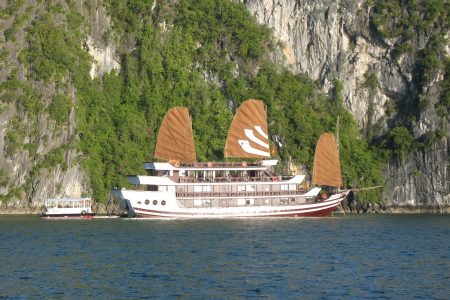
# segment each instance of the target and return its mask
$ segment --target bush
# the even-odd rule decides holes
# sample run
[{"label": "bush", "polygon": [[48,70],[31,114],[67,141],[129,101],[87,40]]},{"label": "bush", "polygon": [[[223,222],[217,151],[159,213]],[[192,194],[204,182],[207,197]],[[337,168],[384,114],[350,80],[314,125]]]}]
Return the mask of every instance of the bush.
[{"label": "bush", "polygon": [[61,94],[57,94],[53,99],[53,100],[48,109],[51,117],[55,120],[57,124],[67,123],[69,115],[72,107],[72,103],[70,98]]}]

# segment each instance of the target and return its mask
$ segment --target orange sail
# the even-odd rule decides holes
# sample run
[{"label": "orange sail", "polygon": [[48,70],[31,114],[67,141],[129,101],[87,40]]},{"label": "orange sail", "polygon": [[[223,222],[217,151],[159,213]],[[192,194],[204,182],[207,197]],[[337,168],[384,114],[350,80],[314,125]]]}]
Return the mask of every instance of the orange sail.
[{"label": "orange sail", "polygon": [[227,138],[224,153],[225,157],[254,158],[261,158],[270,157],[270,153],[267,123],[267,113],[263,101],[259,100],[250,99],[243,102],[238,109],[233,119]]},{"label": "orange sail", "polygon": [[317,144],[314,159],[312,184],[339,187],[343,186],[340,164],[339,153],[335,140],[334,135],[330,133],[323,133],[319,138]]},{"label": "orange sail", "polygon": [[164,118],[160,128],[156,144],[155,157],[161,159],[177,161],[181,163],[191,163],[196,161],[196,155],[192,130],[192,123],[187,108],[176,107],[169,110]]}]

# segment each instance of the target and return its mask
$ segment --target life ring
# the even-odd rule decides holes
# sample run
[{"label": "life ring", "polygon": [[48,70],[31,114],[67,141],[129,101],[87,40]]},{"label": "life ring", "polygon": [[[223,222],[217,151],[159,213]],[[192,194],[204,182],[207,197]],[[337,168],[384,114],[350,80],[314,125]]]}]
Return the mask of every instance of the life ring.
[{"label": "life ring", "polygon": [[328,198],[328,195],[325,193],[321,195],[321,199],[324,200]]},{"label": "life ring", "polygon": [[212,162],[208,162],[207,165],[210,169],[213,165]]},{"label": "life ring", "polygon": [[272,181],[274,182],[278,181],[278,178],[276,177],[272,177]]},{"label": "life ring", "polygon": [[174,166],[174,167],[178,168],[180,165],[179,161],[177,160],[172,160],[168,162]]},{"label": "life ring", "polygon": [[242,167],[247,167],[247,162],[242,162],[241,166],[242,164]]}]

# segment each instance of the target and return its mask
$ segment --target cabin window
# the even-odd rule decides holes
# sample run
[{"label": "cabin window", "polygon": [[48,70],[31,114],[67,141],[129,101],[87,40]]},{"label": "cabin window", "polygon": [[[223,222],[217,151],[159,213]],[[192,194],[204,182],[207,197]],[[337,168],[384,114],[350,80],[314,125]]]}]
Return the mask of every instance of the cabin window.
[{"label": "cabin window", "polygon": [[162,200],[161,203],[161,205],[166,205],[166,201],[164,200]]},{"label": "cabin window", "polygon": [[158,201],[157,200],[153,200],[153,205],[157,205],[158,203]]},{"label": "cabin window", "polygon": [[289,190],[294,191],[297,189],[295,184],[290,184],[289,186]]},{"label": "cabin window", "polygon": [[[145,204],[148,205],[149,205],[150,201],[151,200],[146,199],[148,200],[145,200]],[[139,201],[138,204],[140,204]]]},{"label": "cabin window", "polygon": [[157,189],[161,192],[167,192],[168,188],[167,186],[159,186],[159,189]]},{"label": "cabin window", "polygon": [[209,186],[194,186],[194,192],[211,192],[211,186],[207,185]]},{"label": "cabin window", "polygon": [[158,186],[156,185],[148,185],[147,188],[148,191],[158,191]]},{"label": "cabin window", "polygon": [[290,185],[281,185],[280,188],[283,192],[284,191],[288,190],[289,186]]},{"label": "cabin window", "polygon": [[288,203],[288,198],[280,198],[280,205],[287,205]]},{"label": "cabin window", "polygon": [[246,191],[250,191],[251,192],[255,191],[255,186],[251,185],[246,185]]},{"label": "cabin window", "polygon": [[209,200],[202,200],[196,199],[198,200],[194,200],[194,206],[211,206],[211,201]]},{"label": "cabin window", "polygon": [[251,177],[257,177],[258,176],[257,171],[251,170],[253,171],[247,171],[250,178]]},{"label": "cabin window", "polygon": [[240,206],[253,205],[255,204],[255,200],[253,199],[246,199],[242,198],[237,200],[237,205]]},{"label": "cabin window", "polygon": [[239,185],[238,188],[238,192],[242,192],[246,191],[251,192],[255,191],[255,186],[251,185]]}]

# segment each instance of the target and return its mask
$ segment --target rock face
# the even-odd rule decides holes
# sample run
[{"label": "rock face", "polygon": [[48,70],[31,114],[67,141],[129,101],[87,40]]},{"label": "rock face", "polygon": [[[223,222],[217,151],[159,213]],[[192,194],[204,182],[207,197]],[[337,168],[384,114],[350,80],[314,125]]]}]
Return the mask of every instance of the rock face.
[{"label": "rock face", "polygon": [[[35,81],[27,77],[26,71],[20,62],[18,55],[26,46],[26,37],[25,26],[29,26],[34,18],[34,14],[43,9],[42,5],[33,5],[33,1],[27,1],[36,9],[32,10],[25,25],[14,32],[14,38],[6,39],[5,33],[11,26],[11,20],[5,19],[0,20],[0,43],[6,51],[7,57],[0,62],[0,84],[6,82],[15,72],[18,82],[24,82],[32,90],[36,91],[36,95],[45,107],[35,115],[20,110],[14,102],[6,101],[2,98],[0,102],[0,205],[0,210],[6,207],[13,208],[28,208],[39,209],[47,197],[78,197],[90,194],[90,177],[78,166],[80,154],[73,146],[77,139],[75,114],[76,98],[76,93],[73,88],[66,96],[70,99],[72,108],[67,121],[62,125],[58,125],[48,112],[48,107],[57,93],[55,84]],[[93,57],[91,76],[96,77],[120,67],[114,58],[115,48],[113,44],[105,41],[104,35],[109,29],[109,19],[104,8],[100,7],[92,12],[82,7],[76,7],[91,21],[90,33],[86,38],[85,45]],[[26,7],[23,6],[13,13],[19,16],[26,15]],[[59,157],[63,163],[57,163],[49,166],[50,157]],[[16,149],[12,147],[14,138],[24,146]],[[21,96],[21,89],[17,89],[16,98]]]},{"label": "rock face", "polygon": [[90,19],[91,29],[90,36],[89,34],[83,46],[86,49],[93,59],[90,75],[92,79],[99,77],[113,70],[120,70],[120,65],[118,60],[116,57],[116,49],[115,44],[106,37],[109,30],[111,30],[110,18],[107,14],[105,7],[97,7],[92,15]]},{"label": "rock face", "polygon": [[[386,107],[400,99],[408,105],[412,105],[418,89],[422,89],[422,95],[430,101],[429,105],[421,114],[418,121],[413,126],[414,137],[418,138],[429,132],[440,129],[447,133],[445,137],[427,149],[418,150],[410,154],[406,161],[393,160],[384,167],[384,174],[387,179],[384,201],[391,206],[441,207],[449,205],[449,181],[448,162],[449,144],[448,118],[443,120],[437,116],[434,107],[439,98],[439,80],[443,79],[441,73],[425,87],[417,87],[413,79],[414,59],[406,55],[395,61],[393,54],[393,43],[370,32],[370,8],[364,6],[365,1],[343,0],[338,1],[326,0],[311,1],[271,0],[244,0],[243,2],[259,23],[264,24],[273,29],[274,35],[279,42],[281,50],[279,54],[273,56],[273,60],[283,63],[294,72],[307,74],[313,79],[318,81],[324,92],[330,92],[335,80],[340,80],[344,87],[344,101],[346,106],[355,117],[359,125],[364,128],[371,124],[377,124],[385,131],[389,129]],[[374,74],[377,80],[371,91],[365,84],[368,74]],[[424,47],[430,37],[423,34],[415,46],[419,49]],[[374,110],[370,115],[369,110]]]}]

